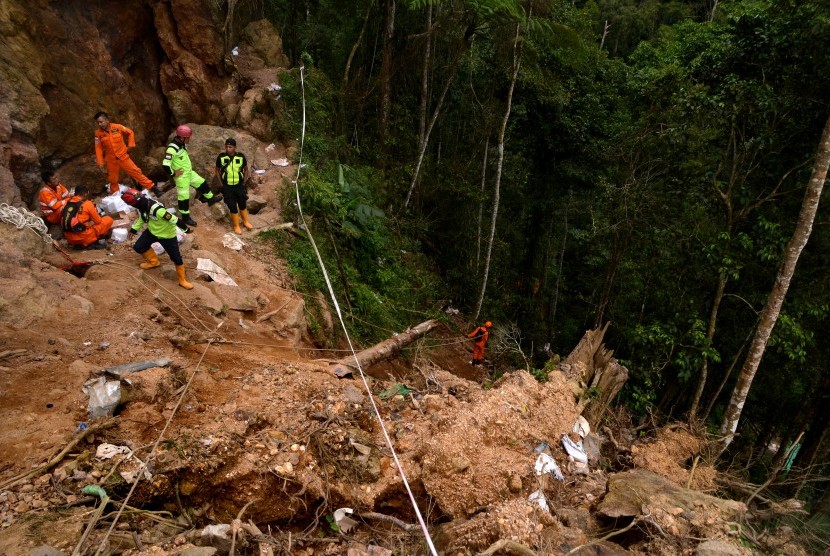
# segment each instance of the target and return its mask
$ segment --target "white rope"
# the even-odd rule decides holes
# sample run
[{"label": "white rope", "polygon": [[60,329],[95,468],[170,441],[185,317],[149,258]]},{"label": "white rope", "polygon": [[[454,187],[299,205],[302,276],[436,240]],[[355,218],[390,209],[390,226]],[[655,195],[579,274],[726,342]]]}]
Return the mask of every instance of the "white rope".
[{"label": "white rope", "polygon": [[29,228],[40,235],[44,242],[50,243],[54,240],[48,235],[48,228],[41,217],[22,207],[15,207],[3,202],[0,206],[0,220],[9,224],[13,225],[18,229]]},{"label": "white rope", "polygon": [[303,166],[302,159],[304,140],[306,128],[306,112],[304,90],[304,66],[300,66],[300,72],[302,99],[302,131],[297,166],[297,175],[294,181],[298,211],[304,228],[307,233],[321,269],[331,298],[351,352],[355,360],[355,366],[358,370],[364,385],[367,394],[381,428],[387,446],[390,450],[397,468],[407,492],[428,546],[433,556],[438,556],[426,524],[397,455],[376,403],[375,399],[359,361],[345,324],[341,309],[334,292],[328,273],[310,229],[304,218],[299,191],[299,184],[300,171]]}]

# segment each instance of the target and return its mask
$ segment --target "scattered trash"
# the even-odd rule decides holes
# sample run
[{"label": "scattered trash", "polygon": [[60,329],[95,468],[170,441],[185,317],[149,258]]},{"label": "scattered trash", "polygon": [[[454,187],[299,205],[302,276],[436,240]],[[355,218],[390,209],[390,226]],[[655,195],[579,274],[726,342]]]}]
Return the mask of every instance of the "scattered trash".
[{"label": "scattered trash", "polygon": [[535,469],[537,476],[541,476],[545,474],[549,473],[556,479],[560,481],[564,481],[564,477],[559,467],[553,457],[545,453],[540,453],[535,464]]},{"label": "scattered trash", "polygon": [[119,381],[107,381],[103,376],[86,382],[83,388],[84,392],[89,395],[89,415],[90,419],[94,419],[113,415],[121,396],[121,387]]},{"label": "scattered trash", "polygon": [[271,83],[266,89],[270,92],[277,92],[281,90],[282,90],[282,88],[279,84],[275,83]]},{"label": "scattered trash", "polygon": [[276,147],[274,143],[271,143],[264,149],[268,152],[275,150]]},{"label": "scattered trash", "polygon": [[396,384],[379,394],[379,397],[384,400],[395,397],[396,395],[400,395],[405,397],[411,393],[411,390],[403,384]]},{"label": "scattered trash", "polygon": [[162,358],[154,360],[148,360],[130,363],[109,367],[96,371],[96,374],[107,374],[117,378],[121,378],[127,374],[151,368],[168,366],[174,360],[167,358]]},{"label": "scattered trash", "polygon": [[543,452],[543,451],[549,447],[546,443],[540,443],[534,450],[534,454],[539,454]]},{"label": "scattered trash", "polygon": [[121,186],[125,191],[128,187],[119,185],[119,192],[107,196],[101,199],[98,205],[100,211],[109,216],[116,216],[121,212],[126,213],[133,212],[135,209],[126,203],[121,199]]},{"label": "scattered trash", "polygon": [[371,452],[371,448],[365,445],[355,442],[351,437],[349,440],[350,445],[354,447],[356,451],[365,456],[368,456]]},{"label": "scattered trash", "polygon": [[228,524],[220,524],[216,525],[209,525],[204,528],[201,533],[201,544],[205,546],[210,546],[215,547],[220,553],[226,553],[230,551],[231,545],[231,526]]},{"label": "scattered trash", "polygon": [[550,513],[550,510],[546,498],[542,490],[537,490],[529,495],[528,499],[531,503],[535,503],[540,508]]},{"label": "scattered trash", "polygon": [[241,328],[242,328],[249,331],[254,329],[253,328],[249,326],[244,323],[244,319],[241,317],[240,317],[238,322]]},{"label": "scattered trash", "polygon": [[238,56],[239,54],[239,47],[237,46],[233,48],[231,52],[233,56]]},{"label": "scattered trash", "polygon": [[575,422],[573,426],[573,432],[578,434],[583,440],[590,432],[590,428],[589,424],[585,418],[580,415]]},{"label": "scattered trash", "polygon": [[110,342],[103,342],[99,345],[99,348],[100,350],[104,350],[108,348],[111,345]]},{"label": "scattered trash", "polygon": [[88,485],[82,488],[82,493],[87,495],[96,496],[103,500],[109,496],[102,487],[98,485]]},{"label": "scattered trash", "polygon": [[289,164],[288,160],[285,158],[282,158],[278,159],[273,159],[271,160],[271,164],[275,166],[284,167],[288,166]]},{"label": "scattered trash", "polygon": [[88,424],[85,422],[81,422],[76,428],[76,432],[80,432],[84,431],[88,428]]},{"label": "scattered trash", "polygon": [[358,524],[358,522],[348,516],[353,514],[353,508],[338,508],[334,513],[334,519],[336,524],[342,533],[346,533]]},{"label": "scattered trash", "polygon": [[118,244],[127,241],[128,237],[128,230],[124,228],[113,228],[112,231],[111,238],[114,243]]},{"label": "scattered trash", "polygon": [[265,174],[265,172],[267,171],[259,169],[261,170],[254,170],[254,173],[260,175]]},{"label": "scattered trash", "polygon": [[90,341],[85,341],[84,340],[83,345],[87,347],[92,345],[92,342]]},{"label": "scattered trash", "polygon": [[238,286],[238,285],[223,268],[213,262],[212,260],[204,258],[197,258],[197,270],[204,273],[217,283],[232,286]]},{"label": "scattered trash", "polygon": [[240,251],[245,245],[243,241],[237,236],[229,232],[224,235],[222,242],[225,247],[236,251]]},{"label": "scattered trash", "polygon": [[104,443],[99,445],[96,451],[96,458],[107,460],[119,455],[125,455],[131,452],[130,448],[126,446],[120,446]]},{"label": "scattered trash", "polygon": [[350,369],[337,367],[334,372],[335,374],[338,378],[343,378],[352,377],[352,372]]},{"label": "scattered trash", "polygon": [[573,461],[587,464],[588,458],[582,446],[582,441],[578,444],[574,443],[567,435],[563,435],[562,439],[562,443],[572,462]]}]

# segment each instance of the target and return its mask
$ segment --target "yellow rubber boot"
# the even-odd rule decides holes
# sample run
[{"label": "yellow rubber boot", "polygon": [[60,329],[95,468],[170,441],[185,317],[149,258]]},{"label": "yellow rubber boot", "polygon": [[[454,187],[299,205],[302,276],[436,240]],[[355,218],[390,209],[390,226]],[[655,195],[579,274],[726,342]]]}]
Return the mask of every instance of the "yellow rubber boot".
[{"label": "yellow rubber boot", "polygon": [[253,225],[249,222],[248,217],[248,213],[247,209],[240,210],[240,212],[242,222],[245,228],[250,230],[253,229]]},{"label": "yellow rubber boot", "polygon": [[145,269],[149,269],[154,268],[160,266],[159,260],[156,254],[152,248],[149,248],[146,252],[142,253],[143,257],[145,258],[146,262],[140,264],[140,268]]},{"label": "yellow rubber boot", "polygon": [[179,285],[184,288],[189,290],[194,288],[193,284],[187,281],[185,268],[184,265],[176,265],[176,271]]},{"label": "yellow rubber boot", "polygon": [[234,213],[231,213],[231,218],[233,226],[233,232],[237,234],[241,234],[241,231],[239,223],[239,215]]}]

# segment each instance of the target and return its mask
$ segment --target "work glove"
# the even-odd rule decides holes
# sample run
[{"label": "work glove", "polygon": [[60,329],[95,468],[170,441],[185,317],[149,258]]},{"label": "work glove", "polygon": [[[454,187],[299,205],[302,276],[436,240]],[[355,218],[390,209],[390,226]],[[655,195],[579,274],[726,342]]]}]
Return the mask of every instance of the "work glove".
[{"label": "work glove", "polygon": [[134,237],[137,233],[137,231],[131,228],[128,231],[128,238],[130,238]]}]

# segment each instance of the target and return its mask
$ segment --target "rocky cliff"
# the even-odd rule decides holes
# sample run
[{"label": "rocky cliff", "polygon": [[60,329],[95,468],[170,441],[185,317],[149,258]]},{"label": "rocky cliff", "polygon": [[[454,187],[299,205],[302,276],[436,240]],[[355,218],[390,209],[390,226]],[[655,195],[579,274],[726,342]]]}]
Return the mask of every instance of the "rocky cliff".
[{"label": "rocky cliff", "polygon": [[[103,188],[103,179],[94,163],[93,116],[99,109],[108,112],[113,120],[135,129],[138,147],[133,153],[134,161],[149,174],[159,162],[147,154],[164,143],[171,129],[179,123],[199,123],[256,128],[260,137],[270,130],[261,122],[253,122],[249,112],[239,113],[245,99],[252,96],[262,99],[261,80],[240,77],[235,58],[223,49],[223,14],[212,10],[213,3],[203,0],[126,0],[114,1],[43,0],[3,0],[0,9],[0,202],[30,205],[40,185],[40,173],[45,168],[57,170],[63,182],[70,187],[84,182],[95,190]],[[271,68],[287,65],[278,34],[269,23],[261,21],[244,28],[242,54],[250,60],[246,67]],[[240,83],[254,84],[255,92],[241,88]]]}]

